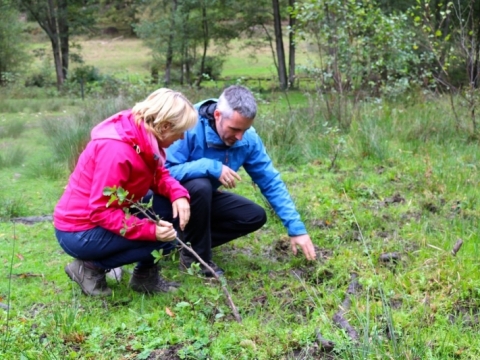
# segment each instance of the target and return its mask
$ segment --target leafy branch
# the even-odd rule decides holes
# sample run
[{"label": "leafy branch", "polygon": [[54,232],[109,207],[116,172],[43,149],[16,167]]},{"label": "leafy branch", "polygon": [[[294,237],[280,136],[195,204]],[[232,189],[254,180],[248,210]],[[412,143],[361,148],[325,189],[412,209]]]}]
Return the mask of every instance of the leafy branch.
[{"label": "leafy branch", "polygon": [[[103,190],[103,195],[110,196],[106,206],[108,207],[116,201],[121,205],[126,202],[129,206],[123,208],[125,213],[131,215],[130,208],[137,210],[152,222],[157,223],[160,219],[160,217],[152,211],[153,196],[148,203],[145,203],[133,200],[133,195],[129,198],[129,192],[121,187],[114,186],[112,187],[105,187]],[[200,263],[202,265],[212,273],[214,277],[220,284],[223,292],[227,300],[227,302],[237,322],[241,323],[242,321],[239,313],[227,288],[227,284],[226,279],[222,276],[218,276],[214,270],[194,251],[192,247],[187,245],[176,236],[176,240],[181,246],[181,248],[185,249],[191,253]],[[123,237],[129,226],[125,223],[123,228],[119,231]],[[157,251],[151,254],[157,258],[162,254]]]}]

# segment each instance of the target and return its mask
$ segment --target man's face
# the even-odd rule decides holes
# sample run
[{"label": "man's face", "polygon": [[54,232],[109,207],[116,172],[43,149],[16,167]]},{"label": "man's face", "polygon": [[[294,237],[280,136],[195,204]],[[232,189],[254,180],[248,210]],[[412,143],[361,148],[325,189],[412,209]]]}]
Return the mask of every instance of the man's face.
[{"label": "man's face", "polygon": [[241,116],[236,110],[230,118],[226,118],[217,108],[214,112],[214,115],[216,126],[217,131],[222,141],[228,146],[233,146],[235,142],[241,140],[246,130],[250,128],[254,120]]}]

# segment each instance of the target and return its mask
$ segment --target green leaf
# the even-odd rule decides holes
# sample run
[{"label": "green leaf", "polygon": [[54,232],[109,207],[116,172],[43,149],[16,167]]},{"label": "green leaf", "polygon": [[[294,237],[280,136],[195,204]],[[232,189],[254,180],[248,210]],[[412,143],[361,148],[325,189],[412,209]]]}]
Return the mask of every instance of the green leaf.
[{"label": "green leaf", "polygon": [[112,195],[113,194],[116,192],[116,188],[115,186],[113,187],[105,187],[103,190],[103,195],[108,196]]},{"label": "green leaf", "polygon": [[128,191],[120,187],[120,188],[117,189],[117,195],[120,203],[124,202],[126,200],[129,193]]},{"label": "green leaf", "polygon": [[178,303],[177,303],[175,307],[178,308],[192,307],[191,306],[191,304],[187,302],[183,301]]},{"label": "green leaf", "polygon": [[107,202],[106,207],[108,207],[114,202],[119,199],[117,197],[115,194],[111,194],[110,197],[109,201]]}]

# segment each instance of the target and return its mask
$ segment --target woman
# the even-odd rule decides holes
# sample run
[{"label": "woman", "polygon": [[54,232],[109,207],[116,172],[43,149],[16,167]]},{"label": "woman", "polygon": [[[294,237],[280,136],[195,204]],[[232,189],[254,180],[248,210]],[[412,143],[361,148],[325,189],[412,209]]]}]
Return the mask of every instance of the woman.
[{"label": "woman", "polygon": [[[67,186],[54,211],[55,233],[61,247],[76,260],[65,266],[65,273],[78,284],[86,295],[111,295],[111,290],[107,285],[105,274],[109,270],[126,264],[137,263],[130,281],[130,287],[136,291],[149,294],[168,291],[179,285],[162,278],[151,254],[153,250],[162,250],[165,255],[173,249],[176,232],[173,221],[182,231],[190,219],[189,193],[164,169],[165,149],[175,141],[183,138],[184,132],[196,124],[197,113],[193,106],[181,93],[162,88],[149,95],[145,101],[136,104],[131,110],[123,111],[107,119],[92,129],[90,141],[80,156],[75,169],[70,178]],[[107,204],[110,197],[103,194],[105,187],[114,187],[126,189],[133,201],[148,202],[153,195],[153,210],[161,219],[157,224],[139,213],[127,214],[123,211],[130,206],[127,202]]]}]

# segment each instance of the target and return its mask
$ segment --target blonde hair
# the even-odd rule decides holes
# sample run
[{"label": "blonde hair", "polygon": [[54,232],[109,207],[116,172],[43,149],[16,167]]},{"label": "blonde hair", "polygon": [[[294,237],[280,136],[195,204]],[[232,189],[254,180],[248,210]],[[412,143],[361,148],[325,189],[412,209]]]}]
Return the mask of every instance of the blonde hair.
[{"label": "blonde hair", "polygon": [[160,88],[152,93],[143,101],[138,103],[131,109],[135,117],[135,122],[138,126],[143,119],[145,124],[145,128],[150,131],[159,138],[163,140],[163,132],[162,127],[166,124],[170,124],[172,132],[177,133],[182,133],[195,125],[198,118],[197,112],[191,103],[182,93],[166,88]]}]

